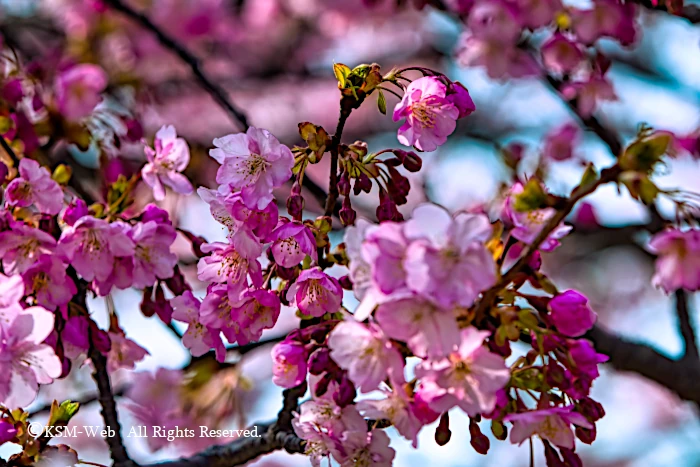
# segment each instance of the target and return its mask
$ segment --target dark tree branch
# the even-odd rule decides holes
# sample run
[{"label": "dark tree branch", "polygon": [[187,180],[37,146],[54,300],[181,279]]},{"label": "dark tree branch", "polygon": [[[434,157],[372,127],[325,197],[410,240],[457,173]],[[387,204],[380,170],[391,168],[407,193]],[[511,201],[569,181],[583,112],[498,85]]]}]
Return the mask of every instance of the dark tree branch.
[{"label": "dark tree branch", "polygon": [[11,147],[7,142],[4,137],[0,136],[0,143],[5,151],[12,161],[15,167],[16,168],[19,164],[19,160],[17,156]]},{"label": "dark tree branch", "polygon": [[91,343],[89,353],[90,359],[94,368],[93,374],[93,378],[97,384],[99,393],[98,400],[101,406],[101,412],[106,428],[113,430],[115,436],[107,436],[106,441],[109,447],[111,456],[115,467],[134,467],[136,465],[129,457],[125,448],[121,434],[121,428],[118,419],[116,405],[107,368],[107,359],[101,352],[94,347],[91,335]]},{"label": "dark tree branch", "polygon": [[346,109],[341,105],[339,118],[337,126],[331,142],[330,151],[331,155],[330,172],[330,176],[328,194],[325,204],[325,209],[324,216],[330,216],[333,214],[339,194],[338,187],[338,167],[339,149],[345,124],[349,116],[351,111]]},{"label": "dark tree branch", "polygon": [[696,366],[700,366],[700,357],[697,344],[696,336],[689,310],[689,296],[684,290],[680,289],[675,292],[676,307],[676,311],[679,323],[679,330],[684,342],[684,353],[682,359]]},{"label": "dark tree branch", "polygon": [[192,72],[201,85],[222,108],[225,109],[233,121],[242,127],[245,132],[249,126],[246,115],[240,110],[234,106],[227,96],[226,92],[223,88],[213,81],[202,71],[199,59],[156,25],[145,15],[133,9],[120,0],[105,0],[105,3],[110,6],[115,10],[120,12],[153,33],[158,39],[161,45],[175,53],[179,58],[189,66]]}]

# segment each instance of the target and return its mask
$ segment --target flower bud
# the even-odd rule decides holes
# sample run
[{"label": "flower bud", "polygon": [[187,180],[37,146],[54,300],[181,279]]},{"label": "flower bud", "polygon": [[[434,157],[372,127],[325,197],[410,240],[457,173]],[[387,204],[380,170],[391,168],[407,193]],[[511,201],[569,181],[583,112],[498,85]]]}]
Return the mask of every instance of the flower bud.
[{"label": "flower bud", "polygon": [[350,194],[350,182],[348,172],[343,171],[340,177],[338,182],[338,186],[339,194],[346,197]]},{"label": "flower bud", "polygon": [[9,170],[7,166],[2,162],[0,160],[0,184],[3,184],[6,180],[9,174]]},{"label": "flower bud", "polygon": [[490,447],[490,442],[488,438],[482,433],[478,425],[474,419],[470,419],[469,430],[471,436],[470,443],[476,452],[483,455],[487,454]]},{"label": "flower bud", "polygon": [[340,208],[339,216],[341,221],[344,226],[349,226],[354,225],[357,216],[355,211],[352,208],[349,196],[344,198],[341,209]]},{"label": "flower bud", "polygon": [[467,89],[459,82],[452,82],[447,88],[446,97],[457,109],[459,113],[458,115],[458,119],[464,118],[474,112],[476,109],[475,105]]},{"label": "flower bud", "polygon": [[508,433],[508,429],[503,423],[499,421],[493,420],[491,426],[491,430],[496,439],[503,441],[507,439]]},{"label": "flower bud", "polygon": [[326,372],[317,382],[314,388],[314,395],[317,397],[322,397],[328,391],[328,387],[331,381],[331,376]]},{"label": "flower bud", "polygon": [[80,218],[89,214],[88,208],[84,200],[77,198],[68,205],[63,214],[62,219],[67,225],[71,226],[75,224]]},{"label": "flower bud", "polygon": [[403,216],[399,213],[395,202],[391,199],[385,191],[380,191],[380,203],[376,210],[376,215],[379,221],[379,222],[388,221],[399,221],[403,220]]},{"label": "flower bud", "polygon": [[159,224],[173,225],[172,224],[167,211],[160,208],[152,203],[148,203],[142,212],[141,217],[142,222],[154,221]]},{"label": "flower bud", "polygon": [[358,196],[362,192],[371,193],[372,183],[370,179],[366,174],[363,173],[355,180],[353,193]]},{"label": "flower bud", "polygon": [[287,200],[287,209],[289,213],[294,219],[301,220],[304,207],[305,203],[303,197],[297,194],[292,194]]},{"label": "flower bud", "polygon": [[559,388],[565,390],[571,387],[571,383],[568,377],[565,369],[560,365],[552,361],[551,360],[545,368],[545,379],[548,385],[553,388]]},{"label": "flower bud", "polygon": [[604,409],[600,403],[588,397],[584,397],[579,400],[577,406],[577,411],[584,415],[590,422],[594,422],[602,418],[605,414]]},{"label": "flower bud", "polygon": [[572,450],[565,448],[560,447],[560,451],[565,465],[567,467],[583,467],[583,464],[579,456]]},{"label": "flower bud", "polygon": [[566,467],[566,464],[563,463],[556,450],[552,447],[550,443],[544,440],[543,441],[545,451],[545,455],[546,463],[547,467]]},{"label": "flower bud", "polygon": [[308,370],[310,374],[315,375],[319,375],[325,372],[328,368],[331,362],[330,357],[330,351],[326,348],[319,348],[311,354],[309,358],[308,365]]},{"label": "flower bud", "polygon": [[440,418],[440,420],[435,432],[435,441],[439,446],[443,446],[447,444],[450,440],[451,436],[451,432],[449,428],[449,415],[446,411]]},{"label": "flower bud", "polygon": [[201,258],[208,255],[202,252],[201,247],[204,243],[207,243],[206,239],[200,236],[196,236],[196,235],[186,230],[178,229],[191,243],[193,252],[198,258]]},{"label": "flower bud", "polygon": [[177,264],[174,268],[173,276],[169,278],[164,280],[165,283],[170,291],[176,296],[182,295],[186,291],[190,291],[192,290],[190,286],[185,279],[178,265]]},{"label": "flower bud", "polygon": [[352,290],[353,288],[353,284],[349,276],[350,275],[345,275],[339,278],[339,282],[341,286],[344,290]]},{"label": "flower bud", "polygon": [[356,389],[354,385],[350,379],[346,375],[340,382],[338,390],[333,396],[334,402],[340,407],[345,407],[351,404],[354,400],[356,396]]},{"label": "flower bud", "polygon": [[587,331],[593,327],[597,317],[596,313],[588,306],[588,299],[582,294],[574,290],[568,290],[550,299],[548,304],[549,316],[552,322],[561,333],[570,337],[578,337],[583,335]]},{"label": "flower bud", "polygon": [[596,438],[597,432],[595,425],[592,429],[585,428],[577,426],[575,428],[575,433],[576,437],[584,443],[591,445]]}]

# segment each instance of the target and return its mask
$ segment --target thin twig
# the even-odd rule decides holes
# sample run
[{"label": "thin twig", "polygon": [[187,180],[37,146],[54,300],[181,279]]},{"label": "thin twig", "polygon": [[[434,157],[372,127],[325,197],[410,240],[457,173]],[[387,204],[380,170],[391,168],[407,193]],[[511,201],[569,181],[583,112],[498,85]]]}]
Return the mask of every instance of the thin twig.
[{"label": "thin twig", "polygon": [[222,108],[226,110],[232,120],[239,125],[246,131],[249,127],[246,115],[240,110],[234,106],[227,96],[227,92],[220,86],[214,82],[202,71],[199,59],[173,38],[156,25],[145,15],[133,9],[120,0],[105,0],[105,3],[140,24],[146,29],[152,32],[158,39],[161,45],[175,53],[179,58],[189,66],[192,72],[202,86]]},{"label": "thin twig", "polygon": [[695,330],[694,329],[689,311],[689,295],[682,289],[675,291],[676,309],[679,322],[679,328],[684,344],[684,353],[682,359],[694,362],[696,365],[700,364],[700,355],[698,349]]},{"label": "thin twig", "polygon": [[330,153],[331,153],[330,176],[328,194],[326,199],[324,216],[331,216],[334,211],[335,205],[339,195],[338,186],[338,170],[339,148],[345,123],[350,114],[350,111],[341,106],[339,118],[337,126],[331,142]]}]

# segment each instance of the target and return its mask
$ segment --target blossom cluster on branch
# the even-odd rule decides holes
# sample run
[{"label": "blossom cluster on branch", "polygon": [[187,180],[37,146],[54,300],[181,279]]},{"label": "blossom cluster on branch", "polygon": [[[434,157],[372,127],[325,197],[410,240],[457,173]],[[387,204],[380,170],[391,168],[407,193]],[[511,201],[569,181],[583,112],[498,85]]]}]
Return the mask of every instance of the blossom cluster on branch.
[{"label": "blossom cluster on branch", "polygon": [[[124,405],[142,425],[167,428],[220,427],[233,417],[245,421],[240,395],[251,386],[227,351],[254,347],[285,313],[297,316],[300,325],[272,346],[273,382],[286,389],[285,406],[261,449],[303,450],[317,466],[327,457],[344,466],[389,466],[396,457],[386,430],[394,429],[417,449],[419,431],[439,420],[434,437],[440,446],[450,441],[449,411],[462,410],[469,418],[470,446],[486,456],[492,437],[518,445],[539,438],[549,467],[581,467],[576,441],[591,444],[605,409],[589,394],[606,357],[588,339],[598,316],[581,290],[560,290],[542,269],[543,254],[557,249],[573,229],[565,220],[579,202],[604,184],[615,184],[648,207],[664,196],[677,205],[678,221],[652,236],[648,248],[657,258],[653,284],[668,293],[700,289],[700,230],[694,226],[695,197],[659,187],[651,180],[666,158],[699,151],[697,135],[679,135],[642,126],[633,141],[619,150],[612,165],[600,170],[577,154],[578,127],[568,124],[547,133],[535,170],[524,177],[521,165],[526,146],[513,142],[501,151],[511,179],[498,200],[474,210],[453,213],[431,202],[418,205],[406,219],[398,207],[406,205],[411,188],[409,174],[421,171],[425,154],[445,144],[461,120],[478,111],[467,88],[439,71],[423,66],[383,69],[377,64],[332,66],[339,89],[337,126],[332,133],[311,121],[298,123],[299,145],[289,147],[265,129],[241,122],[244,130],[213,139],[208,154],[219,165],[209,187],[197,187],[190,174],[191,147],[172,125],[161,126],[151,143],[145,139],[137,109],[114,90],[126,60],[97,64],[60,56],[55,63],[26,62],[10,39],[3,50],[4,71],[0,81],[0,192],[0,368],[6,376],[0,386],[0,444],[13,443],[22,447],[7,465],[74,465],[80,458],[71,447],[50,445],[47,433],[31,433],[28,406],[36,399],[40,386],[65,378],[84,363],[92,366],[106,426],[120,430],[110,378],[118,369],[133,369],[149,352],[125,334],[111,294],[129,288],[143,291],[140,311],[177,331],[176,321],[187,327],[181,342],[194,358],[188,368],[135,374]],[[450,1],[428,3],[464,18],[468,28],[457,55],[465,64],[483,66],[492,78],[544,75],[584,122],[590,122],[600,100],[616,99],[606,75],[610,63],[594,45],[603,36],[626,46],[635,40],[637,7],[632,3],[596,0],[590,9],[571,8],[556,1]],[[155,21],[169,24],[162,32],[145,16],[120,1],[77,1],[67,18],[68,42],[93,35],[120,51],[133,24],[120,28],[108,5],[153,28],[164,45],[180,39],[224,37],[220,2],[161,11]],[[387,115],[387,99],[398,98],[390,117],[399,124],[396,147],[371,152],[366,141],[344,142],[344,126],[358,108],[375,99],[379,113]],[[212,242],[182,228],[160,201],[196,194],[226,233],[224,242]],[[581,162],[583,177],[567,197],[551,194],[543,182],[550,167],[567,159]],[[324,159],[329,160],[329,184],[320,216],[306,211],[307,170]],[[98,154],[97,186],[84,186],[74,159],[77,154]],[[65,427],[79,408],[76,403],[55,401],[50,410],[48,427]],[[174,244],[186,241],[196,261],[196,279],[185,274]],[[362,193],[376,197],[375,219],[361,218],[352,203]],[[107,441],[115,466],[132,465],[119,435]],[[94,297],[107,302],[108,327],[99,327],[87,303]],[[184,454],[194,454],[220,440],[198,439],[177,441]],[[138,166],[123,164],[118,156],[125,146],[138,147],[144,156]],[[235,115],[239,112],[203,77],[204,86]],[[331,230],[339,224],[346,228],[341,242],[332,241]],[[166,446],[164,439],[150,438],[147,445],[154,451]],[[93,20],[104,21],[105,31],[93,30]],[[308,390],[309,398],[297,406],[297,399]],[[351,292],[359,304],[349,309]],[[275,197],[288,188],[286,201]],[[189,51],[174,50],[189,60]]]}]

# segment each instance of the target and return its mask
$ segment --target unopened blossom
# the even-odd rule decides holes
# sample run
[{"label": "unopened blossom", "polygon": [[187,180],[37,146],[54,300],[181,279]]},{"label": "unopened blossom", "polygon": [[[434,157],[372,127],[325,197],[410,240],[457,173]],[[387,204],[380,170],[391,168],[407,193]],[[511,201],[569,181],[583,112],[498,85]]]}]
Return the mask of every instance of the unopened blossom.
[{"label": "unopened blossom", "polygon": [[585,375],[591,382],[599,376],[599,372],[598,368],[599,364],[603,363],[609,360],[608,356],[598,353],[590,342],[584,339],[567,339],[568,354],[572,357],[570,362],[564,362],[575,376]]},{"label": "unopened blossom", "polygon": [[294,164],[294,157],[290,149],[281,143],[270,133],[266,130],[250,127],[246,133],[231,134],[214,140],[215,149],[210,150],[210,156],[222,165],[217,172],[216,181],[233,189],[240,189],[242,198],[246,206],[252,209],[263,209],[273,200],[272,189],[281,186],[291,177]]},{"label": "unopened blossom", "polygon": [[83,199],[79,198],[75,198],[66,208],[62,216],[63,222],[70,226],[74,225],[80,218],[89,214],[89,211],[86,203]]},{"label": "unopened blossom", "polygon": [[302,223],[295,221],[280,224],[270,235],[267,240],[273,242],[271,250],[276,263],[285,268],[290,268],[297,265],[308,255],[315,261],[317,260],[316,241],[314,236],[310,229]]},{"label": "unopened blossom", "polygon": [[412,442],[413,447],[417,448],[417,436],[424,424],[416,413],[421,410],[408,396],[402,385],[398,386],[386,395],[386,398],[378,400],[362,400],[357,403],[358,409],[364,417],[377,420],[384,419],[388,419],[401,435]]},{"label": "unopened blossom", "polygon": [[53,330],[54,324],[54,314],[41,307],[31,307],[17,313],[10,322],[0,322],[0,371],[4,376],[0,385],[0,404],[10,407],[24,407],[31,403],[36,397],[39,384],[49,384],[62,373],[62,362],[56,355],[53,348],[43,342]]},{"label": "unopened blossom", "polygon": [[443,310],[432,303],[416,297],[417,298],[406,298],[381,304],[377,310],[376,315],[377,322],[384,333],[391,338],[406,342],[415,355],[420,356],[440,357],[451,353],[459,343],[460,333],[452,310]]},{"label": "unopened blossom", "polygon": [[26,157],[19,162],[19,176],[10,182],[6,189],[6,198],[9,205],[19,207],[28,207],[34,205],[39,212],[52,215],[58,214],[63,206],[63,192],[59,184],[51,178],[51,173],[44,167],[34,160]]},{"label": "unopened blossom", "polygon": [[279,298],[274,292],[263,289],[256,290],[248,289],[241,294],[240,301],[232,306],[232,317],[235,322],[239,324],[239,332],[236,334],[238,345],[244,345],[250,342],[259,340],[262,334],[263,330],[273,328],[276,323],[280,313],[281,305]]},{"label": "unopened blossom", "polygon": [[56,95],[58,107],[62,116],[68,120],[77,121],[91,114],[93,110],[102,99],[101,94],[106,88],[108,83],[108,78],[103,69],[96,65],[90,64],[79,64],[60,73],[56,81]]},{"label": "unopened blossom", "polygon": [[66,274],[67,265],[55,255],[44,254],[22,274],[26,291],[35,295],[36,303],[47,309],[52,310],[67,304],[77,292],[76,286],[72,279]]},{"label": "unopened blossom", "polygon": [[596,313],[589,307],[587,297],[575,290],[567,290],[553,297],[548,303],[549,317],[559,332],[570,337],[580,337],[593,327],[597,318]]},{"label": "unopened blossom", "polygon": [[405,224],[404,233],[411,241],[405,255],[404,266],[407,272],[407,283],[410,289],[418,293],[427,299],[434,301],[445,307],[457,305],[469,307],[482,291],[496,283],[496,266],[491,254],[485,246],[485,242],[492,236],[492,227],[486,215],[461,213],[453,218],[446,210],[435,205],[423,204],[414,210],[412,219]]},{"label": "unopened blossom", "polygon": [[437,77],[428,76],[417,79],[407,86],[402,100],[396,105],[393,115],[393,121],[406,119],[405,123],[398,129],[398,139],[400,143],[409,146],[414,146],[421,151],[433,151],[446,142],[447,137],[454,132],[460,112],[457,108],[446,96],[447,88]]},{"label": "unopened blossom", "polygon": [[113,270],[115,258],[133,256],[135,247],[133,241],[127,236],[127,229],[123,223],[117,222],[111,224],[104,220],[88,216],[84,216],[72,226],[64,230],[59,241],[60,251],[69,259],[70,263],[85,280],[90,281],[94,279],[101,280],[107,280]]},{"label": "unopened blossom", "polygon": [[137,288],[152,286],[157,279],[166,279],[172,277],[178,258],[170,249],[177,235],[175,229],[168,224],[149,221],[135,224],[130,230],[128,235],[135,245],[133,259],[133,286]]},{"label": "unopened blossom", "polygon": [[197,264],[198,278],[202,281],[220,283],[228,283],[234,288],[242,291],[248,284],[248,276],[250,276],[252,283],[257,286],[262,285],[262,272],[260,263],[255,259],[260,255],[262,248],[259,244],[243,251],[238,250],[232,245],[216,242],[214,243],[204,244],[201,248],[204,253],[211,253],[211,255],[201,258]]},{"label": "unopened blossom", "polygon": [[126,369],[133,370],[136,363],[144,359],[150,353],[132,340],[127,338],[122,332],[110,332],[108,333],[111,344],[110,350],[107,356],[107,367],[108,371],[113,372],[119,369]]},{"label": "unopened blossom", "polygon": [[422,395],[432,409],[438,412],[444,412],[455,406],[460,406],[470,417],[491,412],[496,407],[497,393],[510,381],[510,371],[502,357],[491,352],[483,345],[485,338],[489,335],[489,331],[479,331],[471,326],[462,330],[460,346],[446,358],[423,361],[416,369],[416,374],[422,381]]},{"label": "unopened blossom", "polygon": [[542,59],[545,66],[549,71],[556,73],[560,75],[569,74],[575,71],[583,61],[584,57],[584,53],[578,44],[561,33],[555,33],[542,45],[541,49]]},{"label": "unopened blossom", "polygon": [[665,230],[653,236],[649,244],[650,251],[658,256],[655,265],[655,273],[651,281],[656,287],[660,287],[668,293],[681,289],[695,291],[700,288],[700,230],[694,229],[683,231],[674,228]]},{"label": "unopened blossom", "polygon": [[544,157],[550,160],[561,161],[567,160],[573,157],[574,146],[576,143],[580,133],[579,127],[573,123],[568,123],[558,128],[556,128],[545,136],[545,143],[543,153]]},{"label": "unopened blossom", "polygon": [[278,219],[278,209],[276,204],[273,200],[262,210],[251,209],[246,206],[239,192],[233,193],[225,193],[200,187],[197,192],[202,200],[209,204],[211,214],[216,221],[228,228],[230,238],[241,232],[251,232],[259,239],[265,239],[277,225]]},{"label": "unopened blossom", "polygon": [[345,230],[343,239],[345,246],[345,252],[349,260],[349,276],[353,286],[353,293],[358,300],[362,300],[370,287],[372,286],[371,269],[371,265],[362,257],[362,245],[368,231],[372,228],[372,224],[363,219],[358,219],[354,226],[348,226]]},{"label": "unopened blossom", "polygon": [[392,376],[396,379],[403,380],[403,360],[399,352],[387,339],[378,327],[373,324],[365,325],[352,320],[342,322],[335,327],[328,338],[328,346],[331,350],[330,356],[340,367],[348,371],[349,378],[361,391],[368,392],[378,388],[381,382],[387,379],[387,375]]},{"label": "unopened blossom", "polygon": [[510,433],[510,441],[514,444],[521,444],[535,434],[559,447],[570,449],[575,448],[575,438],[571,428],[571,424],[592,430],[593,425],[582,415],[574,411],[573,405],[563,407],[554,407],[518,413],[513,413],[506,416],[505,420],[514,423]]},{"label": "unopened blossom", "polygon": [[343,292],[338,280],[325,274],[318,266],[301,272],[295,282],[289,289],[286,298],[304,314],[316,317],[320,317],[327,313],[334,313],[340,310]]},{"label": "unopened blossom", "polygon": [[193,295],[191,291],[185,291],[182,295],[174,298],[170,301],[173,309],[172,319],[186,323],[189,325],[182,338],[182,343],[190,352],[195,357],[203,355],[213,348],[215,349],[216,357],[218,361],[223,362],[225,358],[225,350],[220,335],[220,331],[216,329],[207,327],[200,322],[200,308],[201,302]]},{"label": "unopened blossom", "polygon": [[280,343],[276,344],[273,348],[271,353],[273,362],[273,375],[272,379],[275,384],[282,387],[289,388],[294,387],[300,384],[306,379],[307,367],[307,353],[303,345],[295,341],[288,339]]},{"label": "unopened blossom", "polygon": [[5,273],[12,274],[20,274],[26,271],[38,258],[44,254],[49,254],[53,252],[56,246],[56,241],[50,234],[24,224],[16,224],[9,230],[0,233],[0,255]]},{"label": "unopened blossom", "polygon": [[[453,82],[447,89],[446,98],[459,110],[458,119],[464,118],[472,113],[477,109],[467,89],[459,82]],[[408,159],[409,162],[404,162],[405,167],[410,170],[410,160],[412,159]]]},{"label": "unopened blossom", "polygon": [[190,162],[190,154],[188,144],[183,138],[179,138],[174,127],[170,125],[162,127],[156,134],[154,142],[155,149],[147,146],[144,149],[148,161],[141,170],[142,178],[153,190],[154,198],[162,201],[165,197],[164,185],[172,188],[175,192],[187,195],[193,192],[193,188],[190,182],[182,173]]},{"label": "unopened blossom", "polygon": [[12,423],[5,420],[0,420],[0,445],[5,443],[14,439],[17,433],[17,431]]}]

